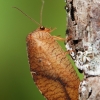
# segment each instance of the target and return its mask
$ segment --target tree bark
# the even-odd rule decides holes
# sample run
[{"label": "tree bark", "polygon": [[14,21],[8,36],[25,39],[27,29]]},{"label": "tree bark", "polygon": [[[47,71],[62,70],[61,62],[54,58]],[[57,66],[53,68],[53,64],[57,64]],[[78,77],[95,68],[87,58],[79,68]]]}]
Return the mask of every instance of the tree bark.
[{"label": "tree bark", "polygon": [[84,77],[83,81],[81,81],[79,88],[79,100],[100,100],[100,0],[66,0],[66,11],[68,16],[67,23],[68,21],[68,26],[66,32],[67,36],[65,37],[67,38],[66,45],[67,50],[71,51],[71,53],[70,54],[76,65],[78,69],[84,73]]}]

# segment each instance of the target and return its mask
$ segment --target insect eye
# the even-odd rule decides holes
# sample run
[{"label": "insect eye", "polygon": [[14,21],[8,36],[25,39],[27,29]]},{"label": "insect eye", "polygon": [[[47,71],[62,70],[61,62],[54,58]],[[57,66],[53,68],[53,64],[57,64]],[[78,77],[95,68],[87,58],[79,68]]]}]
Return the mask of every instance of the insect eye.
[{"label": "insect eye", "polygon": [[41,31],[42,30],[45,30],[45,27],[44,26],[40,26]]}]

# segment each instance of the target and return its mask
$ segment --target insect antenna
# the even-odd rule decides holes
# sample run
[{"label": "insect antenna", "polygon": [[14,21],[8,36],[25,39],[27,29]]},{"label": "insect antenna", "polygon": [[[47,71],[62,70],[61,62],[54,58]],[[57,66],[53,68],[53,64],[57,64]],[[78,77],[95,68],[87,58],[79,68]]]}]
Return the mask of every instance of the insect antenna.
[{"label": "insect antenna", "polygon": [[41,26],[41,24],[40,24],[35,20],[25,13],[20,9],[16,7],[12,7],[18,10],[27,17],[38,25]]},{"label": "insect antenna", "polygon": [[44,0],[42,0],[42,4],[40,14],[40,24],[42,27],[42,16],[44,4]]}]

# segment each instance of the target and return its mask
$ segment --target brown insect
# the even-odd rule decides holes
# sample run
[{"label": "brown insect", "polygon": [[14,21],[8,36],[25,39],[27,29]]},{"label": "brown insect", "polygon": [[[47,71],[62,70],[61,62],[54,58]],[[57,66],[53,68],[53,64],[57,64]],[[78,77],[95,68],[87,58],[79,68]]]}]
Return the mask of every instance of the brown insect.
[{"label": "brown insect", "polygon": [[[66,54],[63,50],[59,45],[56,40],[60,40],[63,39],[56,36],[51,36],[50,32],[52,31],[51,29],[40,26],[41,27],[37,29],[28,35],[26,40],[27,44],[28,58],[29,58],[30,70],[32,74],[33,78],[34,81],[38,88],[47,99],[48,100],[78,100],[78,89],[80,81],[72,65],[68,59],[67,57],[66,59]],[[38,24],[35,20],[29,17],[29,16],[24,13],[27,16],[31,19]],[[16,8],[19,10],[23,13],[20,9]]]}]

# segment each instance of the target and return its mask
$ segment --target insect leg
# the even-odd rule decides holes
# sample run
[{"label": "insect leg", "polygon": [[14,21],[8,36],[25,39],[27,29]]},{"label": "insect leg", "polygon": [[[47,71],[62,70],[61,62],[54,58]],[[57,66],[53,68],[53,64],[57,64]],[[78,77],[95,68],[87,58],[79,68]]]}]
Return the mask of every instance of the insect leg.
[{"label": "insect leg", "polygon": [[58,36],[54,36],[52,37],[56,40],[64,41],[67,40]]}]

